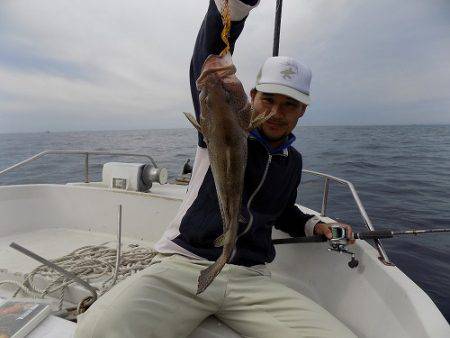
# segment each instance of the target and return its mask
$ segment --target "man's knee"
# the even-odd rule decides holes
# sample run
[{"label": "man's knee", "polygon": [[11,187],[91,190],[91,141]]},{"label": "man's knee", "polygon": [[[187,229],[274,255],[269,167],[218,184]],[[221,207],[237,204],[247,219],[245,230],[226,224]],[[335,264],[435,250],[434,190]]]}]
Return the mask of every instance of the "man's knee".
[{"label": "man's knee", "polygon": [[[122,311],[125,309],[113,307],[108,309],[101,307],[98,308],[92,307],[86,312],[78,317],[78,322],[75,334],[75,338],[118,338],[129,337],[129,338],[145,336],[149,336],[148,332],[142,332],[142,325],[138,322],[132,320],[132,316],[128,316],[127,311]],[[149,327],[147,324],[147,330]]]},{"label": "man's knee", "polygon": [[111,316],[105,316],[101,313],[98,313],[94,311],[91,311],[78,316],[77,327],[75,333],[74,338],[90,338],[113,337],[109,333],[105,328],[109,328],[114,325],[114,323]]}]

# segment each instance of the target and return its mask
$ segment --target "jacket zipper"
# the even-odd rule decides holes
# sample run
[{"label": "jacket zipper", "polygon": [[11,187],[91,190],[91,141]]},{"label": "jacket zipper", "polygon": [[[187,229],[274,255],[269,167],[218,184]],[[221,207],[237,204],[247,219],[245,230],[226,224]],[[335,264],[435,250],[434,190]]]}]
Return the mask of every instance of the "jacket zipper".
[{"label": "jacket zipper", "polygon": [[249,222],[248,222],[247,226],[243,232],[238,235],[236,240],[237,240],[242,236],[246,234],[250,229],[252,225],[253,221],[253,215],[250,209],[251,204],[254,198],[261,188],[265,181],[268,171],[272,158],[272,154],[268,153],[268,160],[266,164],[265,170],[261,180],[259,184],[255,190],[250,197],[247,203],[247,210],[250,216]]}]

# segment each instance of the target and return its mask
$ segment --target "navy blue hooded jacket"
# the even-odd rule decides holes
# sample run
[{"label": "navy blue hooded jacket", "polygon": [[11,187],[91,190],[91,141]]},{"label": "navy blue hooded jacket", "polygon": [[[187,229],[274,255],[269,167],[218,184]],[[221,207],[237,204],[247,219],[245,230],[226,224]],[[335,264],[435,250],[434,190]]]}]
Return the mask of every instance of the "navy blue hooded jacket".
[{"label": "navy blue hooded jacket", "polygon": [[[251,266],[271,262],[275,256],[275,250],[272,241],[272,226],[294,236],[305,236],[304,225],[313,216],[304,214],[295,205],[297,190],[301,179],[302,157],[291,145],[295,138],[291,133],[283,146],[273,150],[267,141],[255,129],[248,138],[248,159],[246,167],[241,215],[244,219],[239,224],[238,238],[235,253],[230,263],[246,266]],[[198,146],[193,175],[188,194],[172,227],[161,241],[170,241],[178,247],[199,257],[214,261],[220,256],[223,248],[214,246],[213,241],[223,233],[223,228],[214,181],[211,171],[205,143],[200,133],[198,139]],[[200,115],[199,94],[195,83],[200,74],[204,60],[211,54],[219,54],[225,46],[220,37],[223,26],[221,16],[213,0],[211,2],[198,34],[190,67],[190,81],[192,95],[197,121]],[[246,17],[240,21],[233,21],[230,34],[231,53],[234,49],[235,43],[243,29]],[[241,234],[250,224],[249,230],[245,234]],[[257,1],[246,1],[251,4]]]}]

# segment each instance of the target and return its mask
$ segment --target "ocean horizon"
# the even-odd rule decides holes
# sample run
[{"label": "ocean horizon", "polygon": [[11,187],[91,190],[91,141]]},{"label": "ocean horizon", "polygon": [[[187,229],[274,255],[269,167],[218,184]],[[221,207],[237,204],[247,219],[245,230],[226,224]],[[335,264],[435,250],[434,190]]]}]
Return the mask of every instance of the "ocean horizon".
[{"label": "ocean horizon", "polygon": [[[99,132],[122,131],[137,131],[160,130],[195,129],[189,125],[183,127],[163,127],[147,128],[113,129],[115,128],[107,129],[85,129],[63,130],[52,130],[26,131],[4,132],[0,131],[0,135],[5,134],[5,135],[14,134],[23,134],[46,133],[60,133],[83,132]],[[429,123],[393,124],[344,124],[340,125],[326,124],[301,124],[300,122],[298,127],[390,127],[395,126],[400,127],[423,126],[450,126],[450,123]]]}]

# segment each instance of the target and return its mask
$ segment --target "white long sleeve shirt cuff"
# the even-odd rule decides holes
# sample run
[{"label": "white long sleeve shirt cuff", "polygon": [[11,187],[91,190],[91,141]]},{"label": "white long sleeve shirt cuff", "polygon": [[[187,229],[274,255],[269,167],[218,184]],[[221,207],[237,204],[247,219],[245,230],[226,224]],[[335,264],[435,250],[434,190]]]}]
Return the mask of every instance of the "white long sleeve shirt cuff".
[{"label": "white long sleeve shirt cuff", "polygon": [[[233,21],[239,21],[243,19],[248,15],[251,10],[257,6],[258,6],[259,2],[256,5],[252,6],[245,4],[238,0],[228,0],[229,4],[230,14],[232,22]],[[217,8],[218,8],[219,12],[222,12],[222,9],[224,5],[225,0],[214,0]]]},{"label": "white long sleeve shirt cuff", "polygon": [[306,236],[309,237],[314,235],[314,228],[316,224],[320,222],[324,222],[320,217],[315,215],[306,222],[304,228]]}]

